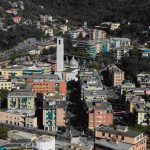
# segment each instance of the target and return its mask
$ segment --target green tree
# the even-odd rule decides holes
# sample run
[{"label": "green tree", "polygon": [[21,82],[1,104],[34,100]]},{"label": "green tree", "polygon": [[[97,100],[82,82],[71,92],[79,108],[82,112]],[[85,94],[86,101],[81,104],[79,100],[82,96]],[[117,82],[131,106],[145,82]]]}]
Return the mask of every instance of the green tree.
[{"label": "green tree", "polygon": [[13,62],[17,57],[16,53],[13,53],[10,57]]},{"label": "green tree", "polygon": [[1,105],[2,103],[1,107],[3,108],[7,108],[7,98],[9,91],[6,89],[0,89],[0,93]]},{"label": "green tree", "polygon": [[134,47],[134,48],[130,50],[130,56],[133,58],[138,59],[139,55],[139,53],[138,48]]},{"label": "green tree", "polygon": [[7,132],[10,130],[6,127],[0,126],[0,138],[3,139],[7,138]]},{"label": "green tree", "polygon": [[92,68],[96,69],[98,72],[101,68],[101,64],[95,61],[94,60],[90,66]]}]

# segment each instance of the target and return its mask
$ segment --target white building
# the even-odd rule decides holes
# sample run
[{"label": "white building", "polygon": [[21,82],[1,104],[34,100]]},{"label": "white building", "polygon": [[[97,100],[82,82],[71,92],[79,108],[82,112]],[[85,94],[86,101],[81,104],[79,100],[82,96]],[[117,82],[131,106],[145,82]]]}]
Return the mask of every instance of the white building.
[{"label": "white building", "polygon": [[80,68],[79,70],[79,65],[78,61],[74,59],[74,57],[70,60],[68,68],[65,68],[64,72],[63,70],[63,77],[66,81],[70,81],[73,80],[78,81],[78,75]]},{"label": "white building", "polygon": [[70,31],[69,33],[72,38],[75,39],[78,37],[80,32],[76,31]]},{"label": "white building", "polygon": [[116,60],[120,60],[122,57],[130,55],[129,54],[129,49],[123,48],[115,48],[114,50],[113,48],[113,53],[114,57]]},{"label": "white building", "polygon": [[34,141],[36,141],[36,148],[39,150],[55,150],[55,137],[50,136],[46,135],[42,135],[42,136],[38,138]]},{"label": "white building", "polygon": [[57,72],[62,72],[64,68],[64,42],[63,38],[57,38]]}]

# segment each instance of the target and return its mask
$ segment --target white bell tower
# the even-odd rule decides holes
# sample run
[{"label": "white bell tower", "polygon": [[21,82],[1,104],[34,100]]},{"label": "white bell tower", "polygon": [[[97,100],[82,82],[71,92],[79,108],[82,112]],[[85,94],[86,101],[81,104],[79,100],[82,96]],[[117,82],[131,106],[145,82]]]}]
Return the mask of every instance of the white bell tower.
[{"label": "white bell tower", "polygon": [[57,72],[62,72],[64,68],[64,42],[63,38],[59,38],[61,37],[57,38],[57,59],[56,57],[57,61]]}]

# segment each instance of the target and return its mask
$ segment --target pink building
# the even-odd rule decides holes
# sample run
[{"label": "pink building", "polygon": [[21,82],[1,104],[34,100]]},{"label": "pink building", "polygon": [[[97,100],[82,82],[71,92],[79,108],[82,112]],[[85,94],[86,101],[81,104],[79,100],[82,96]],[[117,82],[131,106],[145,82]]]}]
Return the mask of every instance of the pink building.
[{"label": "pink building", "polygon": [[14,23],[18,23],[19,24],[21,20],[21,17],[19,16],[15,16],[14,18],[13,16],[13,21]]},{"label": "pink building", "polygon": [[95,129],[95,128],[100,126],[101,125],[109,125],[113,124],[113,117],[112,106],[107,102],[95,102],[93,103],[94,102],[90,103],[87,104],[88,108],[88,128],[91,129]]},{"label": "pink building", "polygon": [[120,70],[116,65],[112,64],[113,65],[109,65],[108,68],[109,76],[113,86],[117,86],[121,85],[124,79],[124,71]]},{"label": "pink building", "polygon": [[104,30],[90,29],[89,32],[89,38],[90,40],[101,39],[105,39],[106,37],[106,32]]}]

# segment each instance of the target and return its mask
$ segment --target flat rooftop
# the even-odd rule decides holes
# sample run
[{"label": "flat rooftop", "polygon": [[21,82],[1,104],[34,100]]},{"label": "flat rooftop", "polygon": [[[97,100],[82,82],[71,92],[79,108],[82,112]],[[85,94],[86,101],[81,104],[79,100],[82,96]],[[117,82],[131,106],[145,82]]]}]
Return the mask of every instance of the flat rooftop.
[{"label": "flat rooftop", "polygon": [[33,134],[28,132],[19,131],[17,130],[13,130],[8,132],[18,136],[22,137],[26,139],[30,139],[38,137],[35,135],[37,134]]},{"label": "flat rooftop", "polygon": [[15,97],[13,96],[18,97],[34,97],[34,94],[31,92],[29,92],[21,90],[20,91],[19,90],[15,91],[9,92],[8,97]]},{"label": "flat rooftop", "polygon": [[34,78],[41,79],[46,79],[44,78],[51,79],[58,79],[58,75],[52,74],[51,75],[41,74],[42,75],[38,74],[40,75],[25,75],[17,77],[18,78],[22,79],[27,78],[31,78],[36,79]]},{"label": "flat rooftop", "polygon": [[115,150],[127,150],[133,146],[132,144],[122,143],[124,142],[118,142],[118,143],[110,141],[111,140],[103,139],[98,140],[100,141],[95,142],[95,144],[100,145],[104,147],[109,148]]},{"label": "flat rooftop", "polygon": [[26,116],[34,116],[35,114],[35,110],[33,109],[31,110],[27,109],[29,110],[25,109],[12,109],[6,110],[0,109],[0,111],[5,111],[3,112],[14,114]]},{"label": "flat rooftop", "polygon": [[109,91],[101,90],[103,91],[98,90],[96,91],[84,91],[84,96],[93,96],[97,97],[98,96],[107,96],[107,95]]},{"label": "flat rooftop", "polygon": [[117,127],[116,125],[116,128],[111,127],[107,126],[101,126],[96,129],[96,131],[106,132],[107,133],[116,134],[120,135],[118,134],[123,135],[129,137],[135,137],[140,135],[141,133],[142,135],[142,132],[131,130],[127,128],[129,127],[123,126],[118,125]]}]

